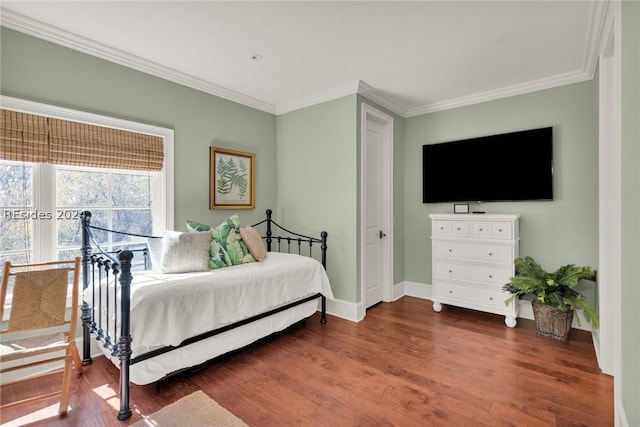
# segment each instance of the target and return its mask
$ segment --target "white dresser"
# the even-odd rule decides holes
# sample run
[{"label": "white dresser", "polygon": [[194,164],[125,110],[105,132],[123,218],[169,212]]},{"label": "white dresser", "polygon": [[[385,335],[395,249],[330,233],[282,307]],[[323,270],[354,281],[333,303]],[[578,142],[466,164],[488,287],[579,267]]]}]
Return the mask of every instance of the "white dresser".
[{"label": "white dresser", "polygon": [[433,309],[437,312],[442,311],[442,303],[498,314],[505,316],[505,324],[509,327],[515,327],[517,320],[517,298],[508,306],[503,302],[511,295],[501,289],[514,274],[514,259],[519,256],[519,215],[491,214],[430,214],[432,229],[432,265]]}]

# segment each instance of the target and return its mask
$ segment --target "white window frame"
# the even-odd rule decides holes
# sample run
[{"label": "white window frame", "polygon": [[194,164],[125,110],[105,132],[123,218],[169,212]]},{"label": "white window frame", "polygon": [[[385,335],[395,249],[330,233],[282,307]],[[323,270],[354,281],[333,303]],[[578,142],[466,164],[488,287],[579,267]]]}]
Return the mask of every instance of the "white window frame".
[{"label": "white window frame", "polygon": [[[153,210],[153,235],[161,235],[164,230],[174,230],[174,131],[171,129],[109,117],[0,95],[0,106],[5,109],[94,125],[147,134],[164,138],[164,164],[159,178],[154,184],[153,200],[157,202]],[[57,252],[57,244],[55,230],[48,230],[42,227],[55,227],[55,221],[35,221],[34,230],[33,262],[42,262],[50,259],[52,254]],[[44,163],[34,168],[34,206],[40,208],[48,206],[53,213],[56,203],[53,188],[56,180],[40,180],[35,174],[45,174],[55,177],[55,166]],[[52,185],[50,191],[40,188],[35,188],[38,185]]]}]

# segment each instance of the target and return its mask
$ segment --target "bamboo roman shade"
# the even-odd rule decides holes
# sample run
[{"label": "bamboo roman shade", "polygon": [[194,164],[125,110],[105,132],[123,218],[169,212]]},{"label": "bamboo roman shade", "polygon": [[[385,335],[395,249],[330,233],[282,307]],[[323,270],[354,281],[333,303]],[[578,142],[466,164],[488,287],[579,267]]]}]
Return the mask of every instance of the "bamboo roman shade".
[{"label": "bamboo roman shade", "polygon": [[15,112],[2,109],[0,112],[1,127],[0,140],[0,158],[8,160],[35,162],[48,162],[47,121],[46,117]]},{"label": "bamboo roman shade", "polygon": [[0,159],[93,167],[137,170],[162,170],[164,157],[162,137],[64,120],[7,110],[2,109],[0,119],[2,127],[0,134]]}]

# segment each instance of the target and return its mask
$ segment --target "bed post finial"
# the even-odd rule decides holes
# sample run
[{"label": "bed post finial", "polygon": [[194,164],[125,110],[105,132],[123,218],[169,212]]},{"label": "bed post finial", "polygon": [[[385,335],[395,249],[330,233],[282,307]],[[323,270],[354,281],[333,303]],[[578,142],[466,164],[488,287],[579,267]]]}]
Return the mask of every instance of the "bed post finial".
[{"label": "bed post finial", "polygon": [[[92,215],[90,211],[81,211],[80,216],[82,226],[81,243],[82,267],[82,281],[83,291],[87,289],[89,285],[89,280],[90,274],[89,267],[91,252],[91,245],[89,228]],[[86,301],[83,299],[81,307],[81,317],[83,328],[83,354],[82,365],[84,366],[92,364],[90,344],[90,337],[91,309]]]},{"label": "bed post finial", "polygon": [[124,250],[118,256],[120,263],[121,271],[120,276],[121,300],[121,330],[118,342],[120,365],[120,410],[117,417],[120,421],[131,417],[132,413],[130,409],[129,382],[130,365],[132,350],[131,344],[132,340],[130,333],[130,288],[132,279],[131,270],[131,261],[133,258],[133,252],[128,250]]},{"label": "bed post finial", "polygon": [[267,221],[266,240],[267,252],[271,252],[271,235],[272,237],[271,222],[272,211],[271,209],[267,209],[266,211]]}]

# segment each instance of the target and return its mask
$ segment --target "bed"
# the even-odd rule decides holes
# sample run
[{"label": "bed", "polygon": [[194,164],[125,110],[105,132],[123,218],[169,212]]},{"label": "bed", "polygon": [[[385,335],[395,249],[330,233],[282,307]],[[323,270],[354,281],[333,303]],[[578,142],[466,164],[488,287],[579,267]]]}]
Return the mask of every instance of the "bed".
[{"label": "bed", "polygon": [[[273,221],[271,210],[266,210],[266,220],[240,230],[253,232],[234,244],[242,244],[244,252],[238,248],[238,264],[230,265],[234,250],[227,246],[221,261],[216,233],[222,225],[208,231],[202,224],[187,223],[191,233],[166,232],[163,238],[111,230],[91,225],[92,214],[86,211],[81,214],[82,230],[83,299],[82,308],[83,336],[83,365],[91,364],[90,344],[92,336],[98,341],[103,352],[120,370],[120,408],[117,419],[130,418],[129,383],[142,385],[153,383],[185,370],[202,365],[227,353],[237,350],[307,319],[319,310],[321,323],[326,323],[326,300],[333,297],[326,271],[327,233],[323,231],[318,238],[292,232]],[[104,250],[95,237],[98,233],[103,237],[114,233],[118,235],[118,240],[130,240],[131,244],[115,253]],[[177,256],[170,247],[176,241],[187,239],[193,251]],[[246,249],[251,239],[259,240],[265,253],[255,252],[256,240]],[[162,261],[153,252],[161,241],[163,246]],[[172,270],[181,256],[189,266]],[[202,265],[203,249],[208,262]],[[232,240],[225,234],[224,242]],[[231,230],[238,225],[237,217]],[[137,263],[139,272],[132,268]]]}]

